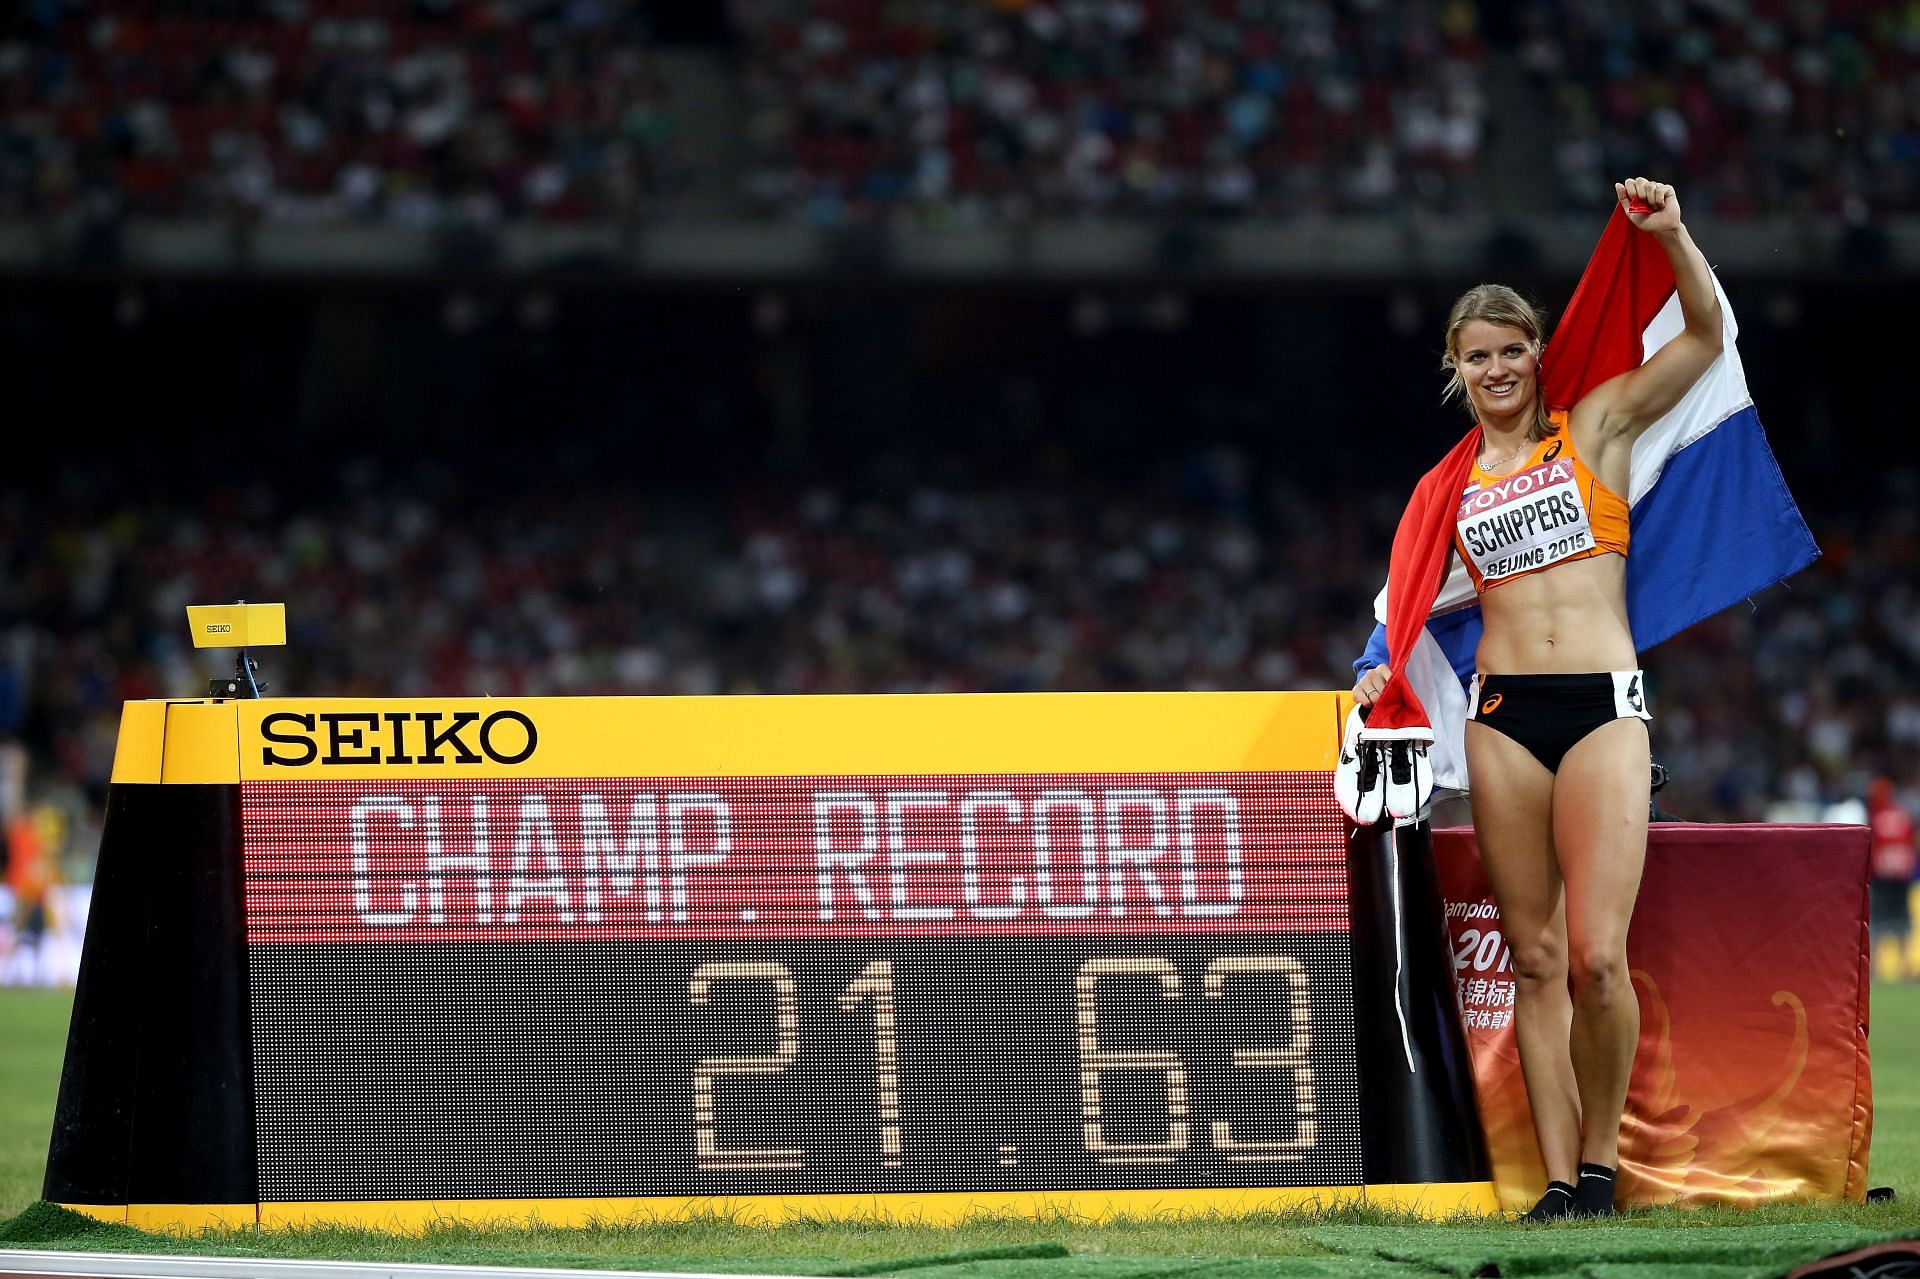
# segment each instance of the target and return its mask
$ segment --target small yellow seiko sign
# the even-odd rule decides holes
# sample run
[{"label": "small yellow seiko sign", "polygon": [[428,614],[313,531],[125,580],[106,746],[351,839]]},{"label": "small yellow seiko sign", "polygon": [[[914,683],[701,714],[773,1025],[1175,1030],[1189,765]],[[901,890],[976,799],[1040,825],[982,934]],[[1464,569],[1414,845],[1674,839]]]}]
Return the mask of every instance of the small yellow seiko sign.
[{"label": "small yellow seiko sign", "polygon": [[195,648],[280,646],[286,643],[285,606],[281,603],[239,603],[235,604],[187,606],[190,631]]}]

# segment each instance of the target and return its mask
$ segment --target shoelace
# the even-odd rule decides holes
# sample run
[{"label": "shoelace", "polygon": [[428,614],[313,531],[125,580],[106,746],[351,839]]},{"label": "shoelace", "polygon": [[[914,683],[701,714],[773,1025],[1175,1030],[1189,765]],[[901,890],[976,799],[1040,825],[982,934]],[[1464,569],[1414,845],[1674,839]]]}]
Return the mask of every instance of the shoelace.
[{"label": "shoelace", "polygon": [[1387,762],[1392,783],[1397,786],[1406,786],[1411,784],[1414,766],[1412,745],[1407,742],[1389,743]]},{"label": "shoelace", "polygon": [[1360,759],[1360,772],[1358,782],[1358,791],[1362,796],[1372,791],[1378,781],[1382,767],[1381,750],[1377,745],[1363,743],[1358,747]]},{"label": "shoelace", "polygon": [[1404,964],[1403,939],[1404,926],[1402,916],[1398,837],[1397,828],[1387,846],[1392,878],[1390,893],[1393,904],[1395,955],[1394,1006],[1399,1025],[1405,1057],[1410,1074],[1417,1074],[1417,1067],[1412,1049],[1406,1013],[1401,996]]}]

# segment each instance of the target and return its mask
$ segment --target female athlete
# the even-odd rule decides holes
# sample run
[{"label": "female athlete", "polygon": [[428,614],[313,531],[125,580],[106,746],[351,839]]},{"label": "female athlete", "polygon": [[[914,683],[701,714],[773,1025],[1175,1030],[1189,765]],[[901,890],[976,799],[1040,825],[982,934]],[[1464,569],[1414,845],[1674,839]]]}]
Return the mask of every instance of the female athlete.
[{"label": "female athlete", "polygon": [[[1673,187],[1636,177],[1615,186],[1634,226],[1660,243],[1673,268],[1686,329],[1643,364],[1593,388],[1566,412],[1549,412],[1536,384],[1543,339],[1540,313],[1511,289],[1486,284],[1470,290],[1454,305],[1447,326],[1448,397],[1463,395],[1483,437],[1452,539],[1479,593],[1485,631],[1478,645],[1465,744],[1476,835],[1518,974],[1515,1032],[1549,1187],[1527,1219],[1612,1212],[1621,1120],[1639,1032],[1639,1010],[1628,976],[1625,941],[1645,857],[1650,775],[1648,711],[1625,601],[1630,453],[1635,440],[1680,400],[1722,350],[1722,317],[1708,265],[1685,229]],[[1377,666],[1353,690],[1358,704],[1370,707],[1392,672]]]}]

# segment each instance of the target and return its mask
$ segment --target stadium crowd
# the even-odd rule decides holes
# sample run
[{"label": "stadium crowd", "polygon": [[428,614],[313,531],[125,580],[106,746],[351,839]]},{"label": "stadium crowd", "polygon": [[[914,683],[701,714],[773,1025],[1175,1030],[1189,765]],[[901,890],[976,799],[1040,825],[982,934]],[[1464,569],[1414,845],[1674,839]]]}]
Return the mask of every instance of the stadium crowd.
[{"label": "stadium crowd", "polygon": [[[27,790],[68,813],[71,856],[91,856],[123,699],[200,694],[226,656],[188,648],[182,605],[242,598],[288,602],[289,646],[260,653],[273,692],[352,695],[787,693],[1068,689],[1344,688],[1363,640],[1395,510],[1319,499],[1284,485],[1262,491],[1230,455],[1208,454],[1163,492],[992,487],[863,493],[817,488],[787,496],[747,488],[702,508],[613,491],[487,498],[485,519],[468,518],[476,497],[445,473],[386,483],[360,467],[327,505],[290,508],[265,487],[222,489],[200,510],[101,500],[102,494],[10,492],[0,503],[0,746],[24,745],[33,767]],[[1656,754],[1676,776],[1661,806],[1691,820],[1749,819],[1863,797],[1872,775],[1890,776],[1910,812],[1920,801],[1920,506],[1909,499],[1869,526],[1821,520],[1826,557],[1813,568],[1648,654]]]},{"label": "stadium crowd", "polygon": [[1481,81],[1488,54],[1472,4],[1181,3],[1164,0],[1091,0],[992,5],[956,0],[896,7],[868,1],[746,0],[747,86],[761,150],[751,185],[764,208],[836,223],[906,206],[952,221],[1020,220],[1038,213],[1205,211],[1224,215],[1377,212],[1458,208],[1481,147],[1486,103]]},{"label": "stadium crowd", "polygon": [[1775,210],[1844,218],[1858,224],[1876,213],[1920,211],[1920,97],[1913,88],[1920,71],[1920,8],[1861,0],[1821,0],[1794,4],[1749,0],[1700,5],[1602,3],[1533,6],[1527,13],[1520,58],[1553,105],[1552,128],[1565,199],[1571,208],[1584,208],[1609,173],[1683,173],[1688,201],[1723,218],[1740,219]]},{"label": "stadium crowd", "polygon": [[481,226],[505,218],[630,218],[675,188],[685,175],[667,92],[651,56],[640,8],[614,0],[366,3],[355,0],[260,0],[256,3],[43,0],[25,7],[0,50],[0,216],[64,214],[261,218],[293,222],[358,220],[434,227],[456,217]]},{"label": "stadium crowd", "polygon": [[[1564,197],[1580,208],[1617,173],[1656,171],[1680,184],[1696,209],[1735,219],[1782,211],[1851,217],[1920,210],[1920,9],[1855,0],[1724,0],[1712,4],[1536,3],[1497,12],[1468,0],[926,0],[732,0],[732,90],[749,138],[739,172],[721,176],[761,216],[834,225],[902,215],[950,224],[1072,214],[1355,215],[1462,210],[1481,197],[1490,138],[1507,159],[1551,152]],[[449,221],[640,219],[671,209],[696,161],[641,4],[593,0],[35,0],[0,26],[0,217],[143,216],[444,224]],[[1510,67],[1527,89],[1494,120],[1489,105],[1495,74]]]}]

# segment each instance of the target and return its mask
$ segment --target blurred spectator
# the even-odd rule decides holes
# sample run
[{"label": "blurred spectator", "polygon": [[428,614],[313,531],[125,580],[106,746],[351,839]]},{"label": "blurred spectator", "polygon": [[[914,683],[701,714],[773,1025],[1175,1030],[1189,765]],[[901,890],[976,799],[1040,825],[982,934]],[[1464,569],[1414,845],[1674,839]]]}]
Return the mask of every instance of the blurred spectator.
[{"label": "blurred spectator", "polygon": [[1872,841],[1871,868],[1872,943],[1877,974],[1885,981],[1912,975],[1907,959],[1911,941],[1911,898],[1916,869],[1915,827],[1911,813],[1898,799],[1888,778],[1876,777],[1869,790],[1868,817]]},{"label": "blurred spectator", "polygon": [[0,851],[4,852],[4,879],[11,929],[0,929],[0,985],[45,984],[51,973],[47,948],[52,894],[56,881],[58,848],[64,837],[64,820],[58,810],[47,804],[15,804],[0,825]]}]

